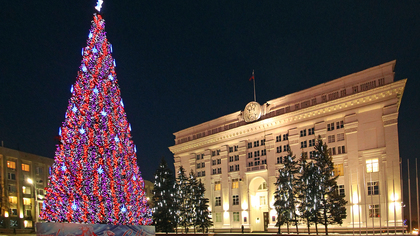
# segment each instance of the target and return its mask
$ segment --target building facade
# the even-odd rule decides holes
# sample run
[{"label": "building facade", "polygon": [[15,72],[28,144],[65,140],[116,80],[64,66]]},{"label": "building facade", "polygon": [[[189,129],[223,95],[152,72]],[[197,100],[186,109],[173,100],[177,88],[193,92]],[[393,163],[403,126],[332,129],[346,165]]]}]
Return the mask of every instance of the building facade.
[{"label": "building facade", "polygon": [[1,204],[0,231],[10,229],[29,229],[34,228],[38,218],[45,194],[44,188],[46,187],[48,182],[49,170],[53,163],[54,159],[49,158],[27,153],[3,147],[0,147],[1,186],[0,187]]},{"label": "building facade", "polygon": [[[276,232],[276,212],[273,205],[276,177],[289,148],[299,158],[302,154],[312,158],[316,138],[319,136],[326,141],[332,155],[340,193],[344,195],[347,202],[347,217],[342,225],[330,225],[330,231],[342,231],[401,230],[402,226],[400,164],[398,137],[398,112],[406,82],[406,80],[394,81],[395,60],[311,88],[268,101],[262,105],[255,102],[248,103],[243,110],[174,133],[176,145],[169,147],[174,156],[175,171],[182,165],[188,172],[191,168],[205,184],[207,197],[210,201],[210,208],[214,224],[213,231],[240,231],[243,225],[247,232],[264,231]],[[303,232],[306,227],[303,223],[300,227]],[[322,231],[323,227],[317,227]]]}]

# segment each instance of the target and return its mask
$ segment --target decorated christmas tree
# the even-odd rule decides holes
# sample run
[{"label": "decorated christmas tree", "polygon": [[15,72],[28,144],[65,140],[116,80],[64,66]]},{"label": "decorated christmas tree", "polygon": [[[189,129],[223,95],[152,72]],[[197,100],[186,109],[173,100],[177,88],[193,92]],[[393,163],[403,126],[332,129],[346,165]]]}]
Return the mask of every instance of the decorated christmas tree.
[{"label": "decorated christmas tree", "polygon": [[75,84],[71,86],[71,95],[63,123],[59,130],[60,142],[56,149],[55,160],[51,170],[45,201],[40,215],[41,219],[50,222],[75,222],[79,223],[127,225],[146,225],[151,224],[151,216],[144,193],[144,183],[136,159],[136,147],[131,139],[131,126],[127,121],[123,100],[122,100],[115,70],[116,64],[112,56],[112,46],[107,39],[105,29],[105,22],[99,12],[102,1],[98,0],[98,13],[94,14],[91,28],[88,35],[87,46],[82,49],[82,60]]}]

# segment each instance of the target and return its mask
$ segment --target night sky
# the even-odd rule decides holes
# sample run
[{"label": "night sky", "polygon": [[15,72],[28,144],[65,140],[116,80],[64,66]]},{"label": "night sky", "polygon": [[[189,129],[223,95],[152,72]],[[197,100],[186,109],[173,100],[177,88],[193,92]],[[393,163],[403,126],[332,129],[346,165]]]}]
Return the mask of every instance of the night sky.
[{"label": "night sky", "polygon": [[[253,86],[249,79],[255,69],[257,101],[261,103],[396,59],[395,80],[408,79],[400,109],[399,122],[400,153],[405,166],[407,157],[413,160],[419,152],[418,136],[420,132],[419,110],[420,66],[420,1],[414,1],[333,1],[170,1],[127,1],[105,0],[102,11],[105,20],[108,40],[113,44],[113,56],[117,64],[116,70],[128,120],[132,125],[133,141],[137,146],[140,169],[145,179],[151,180],[161,158],[165,157],[172,168],[173,158],[168,147],[174,145],[174,132],[241,110],[253,99]],[[75,81],[82,57],[80,48],[85,47],[96,0],[48,1],[18,1],[3,1],[0,7],[0,137],[6,147],[53,158],[55,150],[55,140],[67,107],[71,86]]]}]

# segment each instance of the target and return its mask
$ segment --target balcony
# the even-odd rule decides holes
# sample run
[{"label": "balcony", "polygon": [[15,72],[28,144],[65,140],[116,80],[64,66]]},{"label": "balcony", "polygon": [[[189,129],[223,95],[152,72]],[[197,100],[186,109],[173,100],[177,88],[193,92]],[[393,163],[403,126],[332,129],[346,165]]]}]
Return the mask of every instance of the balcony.
[{"label": "balcony", "polygon": [[263,170],[267,169],[267,165],[265,164],[263,164],[261,165],[249,167],[247,167],[247,172],[249,172]]}]

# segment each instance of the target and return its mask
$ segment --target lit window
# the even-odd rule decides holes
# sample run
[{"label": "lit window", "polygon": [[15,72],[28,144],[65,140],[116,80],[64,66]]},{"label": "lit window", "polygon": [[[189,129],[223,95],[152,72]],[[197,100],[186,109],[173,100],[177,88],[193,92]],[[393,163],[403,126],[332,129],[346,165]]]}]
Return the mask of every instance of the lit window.
[{"label": "lit window", "polygon": [[344,176],[344,173],[343,164],[338,164],[334,165],[334,176]]},{"label": "lit window", "polygon": [[380,217],[380,210],[379,205],[369,205],[369,218],[376,218]]},{"label": "lit window", "polygon": [[379,166],[378,159],[368,159],[370,160],[366,160],[366,169],[368,173],[371,172],[378,172],[379,170]]},{"label": "lit window", "polygon": [[17,197],[13,196],[9,196],[9,203],[13,204],[17,204]]},{"label": "lit window", "polygon": [[30,166],[27,164],[22,164],[22,171],[26,171],[29,172],[30,170]]},{"label": "lit window", "polygon": [[240,188],[239,187],[239,179],[232,179],[232,189]]},{"label": "lit window", "polygon": [[23,204],[26,205],[31,205],[31,199],[29,198],[23,198]]},{"label": "lit window", "polygon": [[233,221],[235,222],[239,222],[239,212],[233,212]]},{"label": "lit window", "polygon": [[15,170],[16,168],[16,162],[11,161],[7,161],[7,167],[10,169]]},{"label": "lit window", "polygon": [[216,191],[220,191],[221,189],[221,185],[220,181],[216,181],[214,186],[214,190]]},{"label": "lit window", "polygon": [[31,194],[31,188],[26,186],[22,186],[22,190],[23,194]]},{"label": "lit window", "polygon": [[24,227],[27,228],[32,228],[32,221],[28,220],[25,220],[24,223]]},{"label": "lit window", "polygon": [[266,197],[264,196],[260,196],[260,205],[262,206],[267,205],[266,201]]}]

